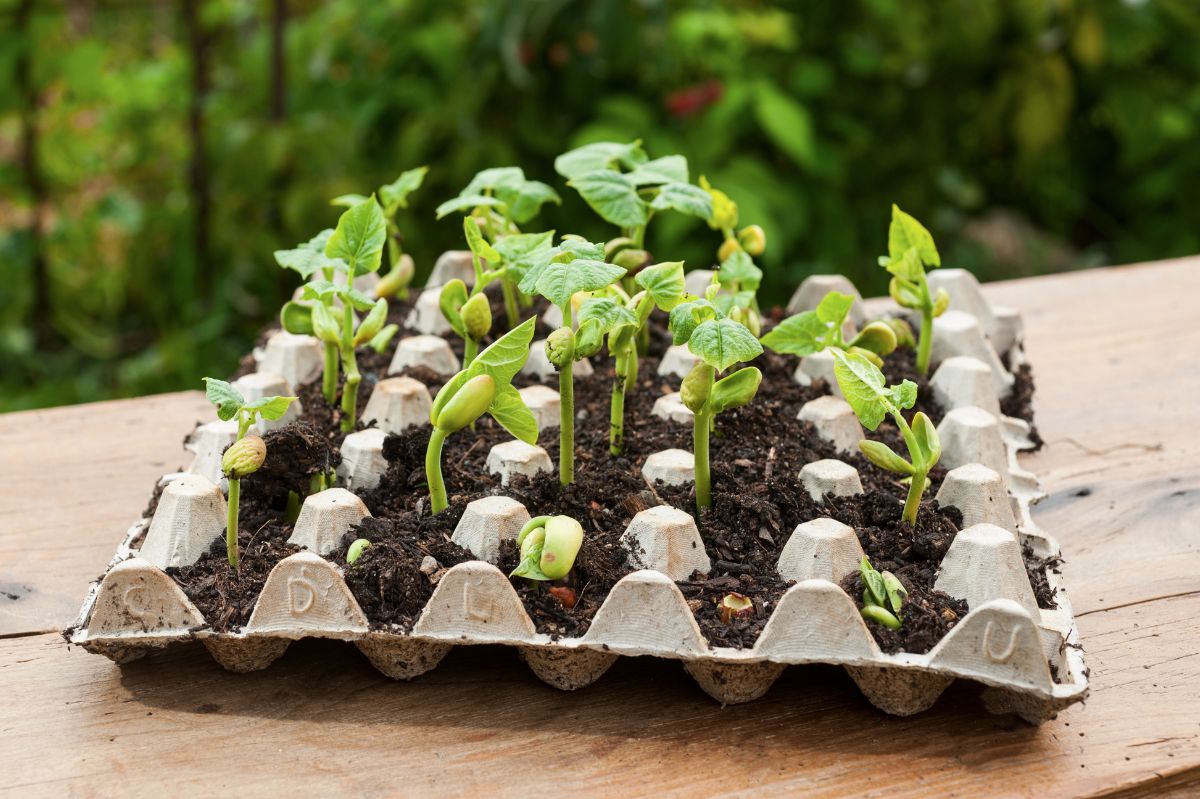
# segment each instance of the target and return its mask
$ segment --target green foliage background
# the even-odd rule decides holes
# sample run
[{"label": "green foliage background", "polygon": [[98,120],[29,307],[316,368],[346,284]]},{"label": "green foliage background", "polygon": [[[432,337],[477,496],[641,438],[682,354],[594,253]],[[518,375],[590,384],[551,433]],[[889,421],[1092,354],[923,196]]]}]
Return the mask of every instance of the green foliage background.
[{"label": "green foliage background", "polygon": [[[866,291],[882,291],[885,277],[873,260],[884,249],[889,206],[893,200],[930,224],[951,264],[970,267],[986,278],[1195,253],[1200,247],[1200,209],[1190,200],[1200,168],[1200,7],[1190,0],[815,0],[803,3],[519,0],[374,0],[369,3],[304,0],[119,0],[0,0],[0,410],[198,386],[200,375],[227,373],[291,287],[269,255],[336,221],[329,197],[372,188],[421,163],[433,169],[403,221],[422,276],[440,250],[461,246],[459,220],[433,221],[433,208],[484,166],[514,164],[561,189],[566,203],[542,216],[545,226],[597,237],[610,234],[552,172],[553,156],[586,140],[643,138],[652,155],[678,151],[740,203],[743,221],[763,224],[768,237],[766,300],[778,301],[810,271],[843,270]],[[657,254],[705,267],[719,242],[706,227],[675,216],[656,221],[648,244]],[[201,163],[197,159],[193,115],[203,120]],[[282,32],[283,51],[273,59],[274,33]],[[32,130],[36,157],[25,158]]]}]

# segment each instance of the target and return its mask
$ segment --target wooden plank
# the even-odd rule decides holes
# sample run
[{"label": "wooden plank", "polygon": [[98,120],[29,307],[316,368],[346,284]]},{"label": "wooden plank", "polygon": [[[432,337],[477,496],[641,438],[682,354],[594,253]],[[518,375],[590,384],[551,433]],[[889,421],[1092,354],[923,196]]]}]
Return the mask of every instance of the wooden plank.
[{"label": "wooden plank", "polygon": [[676,663],[623,659],[596,686],[568,695],[539,684],[508,649],[459,648],[435,671],[412,683],[395,683],[379,675],[351,646],[332,642],[302,642],[264,673],[228,675],[194,645],[120,668],[47,635],[0,640],[0,727],[0,761],[6,764],[5,786],[15,794],[99,794],[129,796],[195,793],[277,794],[300,779],[314,795],[645,795],[686,796],[775,794],[925,796],[1081,796],[1139,786],[1195,768],[1200,747],[1200,720],[1193,707],[1200,656],[1192,643],[1200,632],[1197,601],[1189,596],[1086,615],[1080,622],[1096,679],[1091,700],[1039,729],[984,714],[972,685],[955,686],[932,711],[912,719],[887,718],[868,706],[841,669],[792,667],[762,701],[722,709],[701,693]]},{"label": "wooden plank", "polygon": [[211,418],[211,410],[200,392],[184,392],[144,398],[0,415],[0,485],[4,486],[0,507],[0,636],[55,630],[67,625],[78,611],[87,583],[101,573],[111,558],[122,535],[142,511],[159,476],[189,463],[181,442],[196,421]]},{"label": "wooden plank", "polygon": [[988,285],[991,300],[1022,309],[1027,329],[1027,350],[1037,381],[1035,412],[1046,447],[1023,462],[1042,479],[1050,496],[1034,509],[1036,522],[1060,540],[1067,557],[1066,575],[1076,613],[1200,589],[1200,571],[1195,568],[1195,554],[1200,551],[1200,431],[1195,418],[1200,381],[1194,353],[1200,351],[1200,259],[1192,258],[1140,266],[1105,269]]}]

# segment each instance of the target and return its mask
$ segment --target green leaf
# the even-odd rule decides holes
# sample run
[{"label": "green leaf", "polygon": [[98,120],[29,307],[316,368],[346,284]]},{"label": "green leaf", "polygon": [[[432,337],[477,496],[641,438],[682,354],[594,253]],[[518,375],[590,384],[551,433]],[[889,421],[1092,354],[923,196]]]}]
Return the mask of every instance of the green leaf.
[{"label": "green leaf", "polygon": [[603,345],[603,338],[605,331],[600,320],[593,318],[581,322],[575,335],[574,360],[578,361],[590,357],[598,352]]},{"label": "green leaf", "polygon": [[886,445],[881,442],[869,440],[860,440],[859,446],[865,457],[873,464],[887,471],[908,476],[915,473],[914,467]]},{"label": "green leaf", "polygon": [[889,294],[896,303],[903,307],[917,309],[922,307],[924,303],[922,293],[918,285],[899,277],[893,277],[889,283]]},{"label": "green leaf", "polygon": [[864,603],[882,608],[887,600],[887,592],[881,574],[874,569],[864,554],[860,562],[860,572],[864,585]]},{"label": "green leaf", "polygon": [[243,405],[244,410],[257,412],[263,418],[270,421],[276,421],[283,417],[290,406],[297,398],[293,397],[272,396],[262,398]]},{"label": "green leaf", "polygon": [[387,318],[388,310],[388,301],[381,298],[375,302],[371,309],[360,323],[354,337],[354,345],[359,346],[368,342],[381,330]]},{"label": "green leaf", "polygon": [[570,180],[568,185],[576,189],[588,205],[606,221],[623,228],[638,227],[648,222],[648,212],[646,204],[638,195],[635,186],[625,174],[607,170],[586,173]]},{"label": "green leaf", "polygon": [[554,230],[539,233],[513,234],[504,236],[497,239],[492,246],[500,256],[500,261],[504,263],[519,262],[539,253],[545,252],[551,249],[554,235]]},{"label": "green leaf", "polygon": [[758,87],[754,111],[757,121],[773,144],[786,154],[800,167],[811,170],[817,166],[817,153],[811,116],[804,106],[769,83],[763,82]]},{"label": "green leaf", "polygon": [[754,367],[745,367],[715,382],[711,391],[708,401],[708,405],[714,413],[720,413],[724,411],[746,405],[754,398],[761,382],[762,374],[760,370]]},{"label": "green leaf", "polygon": [[347,265],[353,277],[374,272],[379,268],[383,249],[387,237],[385,216],[373,196],[367,200],[354,206],[342,214],[335,229],[326,246],[325,254],[332,258],[341,258]]},{"label": "green leaf", "polygon": [[928,416],[922,412],[918,412],[913,417],[911,427],[918,444],[922,451],[923,464],[927,469],[935,465],[941,457],[941,444],[936,428]]},{"label": "green leaf", "polygon": [[673,337],[673,343],[677,345],[687,343],[690,339],[694,331],[701,323],[718,318],[719,314],[716,307],[706,299],[700,298],[679,304],[671,310],[668,323]]},{"label": "green leaf", "polygon": [[761,338],[762,343],[777,353],[794,355],[804,357],[822,350],[827,346],[832,329],[831,325],[820,320],[816,311],[806,311],[786,319]]},{"label": "green leaf", "polygon": [[464,217],[463,223],[465,237],[469,248],[474,255],[486,261],[494,263],[499,263],[501,259],[500,255],[485,238],[476,221],[472,216]]},{"label": "green leaf", "polygon": [[307,242],[289,250],[278,250],[273,253],[278,266],[295,270],[306,280],[319,271],[326,269],[346,269],[346,264],[339,259],[328,258],[323,251],[334,230],[328,229],[318,234]]},{"label": "green leaf", "polygon": [[912,408],[915,403],[917,396],[917,386],[913,381],[905,379],[898,385],[891,386],[888,390],[890,402],[900,409],[907,409]]},{"label": "green leaf", "polygon": [[833,326],[841,327],[853,304],[854,300],[852,296],[835,291],[830,291],[822,298],[816,309],[816,314],[821,321]]},{"label": "green leaf", "polygon": [[549,185],[538,181],[526,181],[509,197],[506,193],[502,195],[508,207],[508,215],[516,224],[524,224],[537,215],[543,205],[547,203],[561,204],[561,199],[557,192]]},{"label": "green leaf", "polygon": [[669,155],[648,161],[635,167],[628,175],[629,179],[637,186],[676,183],[688,184],[689,180],[689,173],[687,159],[681,155]]},{"label": "green leaf", "polygon": [[366,196],[355,193],[350,193],[337,196],[330,201],[331,205],[348,208],[360,204],[368,199]]},{"label": "green leaf", "polygon": [[888,242],[889,254],[893,261],[901,258],[907,250],[914,249],[923,265],[936,268],[942,264],[932,236],[926,228],[912,216],[904,212],[897,206],[893,204],[891,222],[889,228]]},{"label": "green leaf", "polygon": [[504,205],[501,200],[493,196],[475,195],[461,195],[441,203],[436,209],[436,218],[441,219],[452,213],[459,212],[468,212],[478,207],[498,207]]},{"label": "green leaf", "polygon": [[469,298],[468,291],[464,282],[460,279],[454,277],[444,285],[439,294],[439,307],[443,316],[457,335],[466,338],[466,328],[461,316],[461,310]]},{"label": "green leaf", "polygon": [[744,289],[755,290],[759,287],[763,274],[761,269],[755,265],[751,257],[743,249],[737,249],[731,256],[721,263],[717,273],[718,280],[721,286],[726,287],[737,286]]},{"label": "green leaf", "polygon": [[204,381],[206,385],[206,399],[217,407],[218,418],[223,421],[228,421],[234,418],[245,404],[245,399],[230,383],[217,379],[205,377]]},{"label": "green leaf", "polygon": [[904,602],[908,595],[908,591],[894,574],[888,571],[882,571],[881,577],[886,593],[888,603],[898,619]]},{"label": "green leaf", "polygon": [[648,266],[638,272],[634,279],[635,283],[646,291],[659,309],[669,311],[679,304],[686,293],[685,276],[683,262],[675,261]]},{"label": "green leaf", "polygon": [[638,319],[635,313],[612,298],[606,297],[594,297],[586,300],[579,311],[579,322],[595,321],[599,325],[601,333],[606,334],[622,326],[627,325],[638,326]]},{"label": "green leaf", "polygon": [[518,189],[526,180],[523,170],[519,167],[495,167],[482,170],[476,174],[459,195],[482,195],[489,191],[498,194],[500,189]]},{"label": "green leaf", "polygon": [[640,139],[626,144],[610,142],[602,142],[585,145],[558,156],[555,160],[554,166],[557,173],[569,181],[584,174],[602,170],[610,170],[620,165],[630,170],[647,162],[648,157],[642,148]]},{"label": "green leaf", "polygon": [[302,294],[304,299],[309,300],[318,300],[326,304],[332,298],[340,295],[343,287],[331,281],[319,280],[311,281],[302,287]]},{"label": "green leaf", "polygon": [[492,376],[496,383],[498,394],[502,387],[510,385],[513,377],[518,373],[528,357],[530,345],[534,336],[535,318],[531,317],[521,324],[506,333],[477,355],[468,371],[474,374],[486,373]]},{"label": "green leaf", "polygon": [[886,257],[883,264],[889,273],[901,280],[913,286],[913,291],[916,292],[916,285],[920,280],[924,272],[920,257],[915,247],[906,250],[898,257]]},{"label": "green leaf", "polygon": [[368,311],[374,307],[376,299],[356,289],[350,288],[343,288],[339,293],[343,300],[349,302],[357,311]]},{"label": "green leaf", "polygon": [[551,262],[540,273],[537,279],[535,291],[561,308],[568,308],[571,298],[580,291],[594,291],[605,287],[624,276],[625,270],[617,266],[600,261],[579,259],[568,262]]},{"label": "green leaf", "polygon": [[327,343],[340,343],[341,331],[338,322],[329,306],[322,304],[314,304],[312,313],[313,331],[318,338]]},{"label": "green leaf", "polygon": [[385,209],[389,214],[399,208],[407,208],[407,196],[421,186],[428,171],[429,166],[422,166],[413,169],[404,171],[395,181],[380,188],[379,195]]},{"label": "green leaf", "polygon": [[711,196],[701,188],[690,184],[677,182],[664,185],[651,202],[651,208],[658,210],[673,210],[696,217],[706,221],[712,216],[713,209]]},{"label": "green leaf", "polygon": [[834,349],[835,360],[835,375],[840,389],[863,425],[869,430],[874,431],[888,413],[896,410],[891,391],[885,385],[885,378],[881,371],[863,356]]},{"label": "green leaf", "polygon": [[695,355],[717,370],[722,371],[737,363],[750,361],[762,353],[762,346],[744,325],[729,319],[715,319],[704,322],[696,327],[689,339],[689,350]]},{"label": "green leaf", "polygon": [[501,385],[487,412],[507,431],[519,440],[531,445],[536,443],[538,436],[538,426],[535,418],[524,402],[518,390],[510,385]]}]

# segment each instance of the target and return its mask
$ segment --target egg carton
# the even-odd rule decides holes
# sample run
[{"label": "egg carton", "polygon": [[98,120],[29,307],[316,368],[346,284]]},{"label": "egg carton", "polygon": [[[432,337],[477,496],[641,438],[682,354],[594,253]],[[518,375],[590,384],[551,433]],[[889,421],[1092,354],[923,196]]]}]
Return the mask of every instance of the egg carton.
[{"label": "egg carton", "polygon": [[[301,637],[330,638],[353,642],[380,672],[397,679],[412,679],[436,667],[452,646],[499,644],[513,645],[539,679],[562,690],[577,690],[599,679],[620,655],[677,659],[702,689],[722,703],[742,703],[763,696],[787,666],[814,663],[843,665],[872,705],[901,717],[927,710],[956,678],[982,684],[985,708],[1040,723],[1088,694],[1088,677],[1061,575],[1047,573],[1058,607],[1039,609],[1023,563],[1022,544],[1042,558],[1060,554],[1056,541],[1034,525],[1029,507],[1041,497],[1035,477],[1019,466],[1016,453],[1031,446],[1027,423],[999,415],[999,398],[1011,376],[994,371],[995,349],[976,313],[952,310],[946,330],[935,336],[935,358],[942,362],[931,382],[947,412],[938,426],[949,471],[937,497],[963,512],[964,524],[942,562],[935,587],[968,602],[971,611],[927,654],[883,653],[852,600],[836,583],[857,568],[862,551],[853,530],[829,517],[798,525],[779,556],[777,572],[795,583],[782,595],[753,647],[741,649],[709,645],[675,582],[711,565],[691,514],[665,505],[643,510],[630,523],[624,537],[633,571],[615,585],[582,637],[556,638],[538,632],[509,579],[495,565],[503,540],[514,538],[531,513],[505,495],[484,497],[468,505],[452,537],[478,558],[441,572],[429,601],[410,628],[373,628],[344,580],[343,569],[326,558],[368,510],[350,490],[338,487],[307,497],[290,540],[304,549],[280,561],[270,573],[246,626],[234,632],[215,632],[164,569],[192,563],[223,534],[225,498],[211,463],[228,441],[199,427],[191,442],[197,456],[189,472],[167,475],[157,511],[132,525],[105,574],[91,585],[76,623],[63,634],[69,642],[122,664],[179,642],[199,640],[222,666],[237,673],[265,669]],[[427,414],[428,391],[416,381],[395,377],[370,412],[381,429],[347,437],[339,477],[350,488],[370,487],[386,467],[381,454],[383,431],[400,429]],[[799,412],[840,449],[851,450],[863,433],[843,400],[824,396]],[[842,460],[811,463],[797,476],[798,487],[816,498],[862,492],[858,473]],[[517,451],[510,447],[487,462],[504,476],[550,469],[536,446]],[[647,459],[646,479],[689,480],[691,463],[678,450]],[[823,364],[805,358],[796,379],[822,375]],[[276,356],[274,364],[304,363],[304,357]],[[1020,350],[1019,326],[1008,347]]]}]

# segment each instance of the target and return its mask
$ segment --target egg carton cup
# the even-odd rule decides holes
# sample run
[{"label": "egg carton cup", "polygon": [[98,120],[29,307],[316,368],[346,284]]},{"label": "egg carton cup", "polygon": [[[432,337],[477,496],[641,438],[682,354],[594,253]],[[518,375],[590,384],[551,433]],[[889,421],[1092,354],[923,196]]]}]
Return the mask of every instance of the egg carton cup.
[{"label": "egg carton cup", "polygon": [[[1088,677],[1062,575],[1046,572],[1058,607],[1039,609],[1021,557],[1023,544],[1041,558],[1059,555],[1058,544],[1034,524],[1029,507],[1041,497],[1035,478],[1017,464],[1017,452],[1030,447],[1028,425],[993,413],[989,391],[999,391],[987,363],[944,362],[933,380],[948,411],[939,423],[948,473],[936,497],[963,512],[964,526],[943,560],[935,587],[969,603],[970,612],[927,654],[881,652],[853,600],[837,583],[857,568],[862,551],[853,529],[826,517],[799,524],[781,551],[776,571],[793,583],[776,604],[754,646],[743,649],[709,645],[676,582],[710,569],[710,559],[689,512],[662,505],[638,513],[623,536],[631,572],[614,586],[582,637],[558,639],[538,632],[510,580],[495,565],[502,541],[514,539],[532,511],[502,493],[474,501],[465,512],[452,538],[478,558],[444,570],[412,628],[372,626],[329,555],[369,511],[351,491],[338,487],[307,497],[290,541],[305,548],[274,566],[245,626],[233,632],[215,632],[165,569],[190,564],[223,535],[225,498],[218,480],[195,469],[168,476],[155,515],[131,526],[105,574],[90,586],[77,620],[63,635],[69,642],[122,664],[177,643],[199,640],[222,667],[239,673],[265,669],[299,638],[330,638],[354,643],[377,669],[391,678],[410,680],[434,668],[453,646],[510,644],[539,679],[562,690],[578,690],[601,678],[619,656],[676,659],[703,690],[722,703],[748,702],[765,694],[787,666],[818,664],[842,665],[870,703],[890,714],[905,716],[924,711],[958,678],[981,684],[986,709],[1040,723],[1088,694]],[[859,475],[842,460],[813,463],[796,475],[796,488],[819,496],[861,492]],[[828,403],[801,416],[849,450],[854,435],[841,408]],[[377,441],[367,441],[345,479],[351,489],[376,481],[387,464],[375,460]],[[648,482],[693,480],[679,452],[666,452],[645,475]],[[498,452],[495,469],[547,468],[538,452]],[[196,460],[211,459],[214,452],[197,451]]]}]

